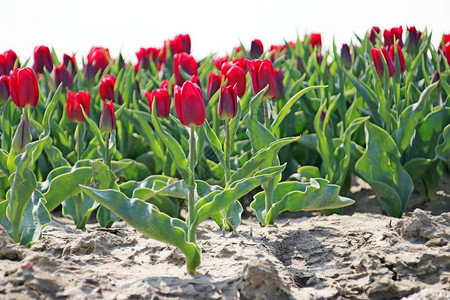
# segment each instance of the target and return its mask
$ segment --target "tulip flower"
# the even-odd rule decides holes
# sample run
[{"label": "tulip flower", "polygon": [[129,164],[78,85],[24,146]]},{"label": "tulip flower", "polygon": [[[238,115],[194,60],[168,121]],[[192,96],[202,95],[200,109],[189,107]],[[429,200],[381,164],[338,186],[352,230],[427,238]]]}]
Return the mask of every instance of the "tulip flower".
[{"label": "tulip flower", "polygon": [[213,57],[213,62],[216,68],[220,70],[222,69],[223,62],[224,63],[228,61],[228,56],[224,56],[226,57],[214,58]]},{"label": "tulip flower", "polygon": [[144,69],[148,69],[150,66],[150,59],[154,62],[156,62],[159,56],[161,49],[155,48],[140,48],[140,51],[136,53],[137,58],[138,60],[138,64],[137,66]]},{"label": "tulip flower", "polygon": [[389,47],[393,45],[393,37],[391,32],[387,30],[384,30],[383,34],[384,40],[384,45],[385,47]]},{"label": "tulip flower", "polygon": [[90,107],[90,96],[89,92],[78,91],[76,94],[72,91],[68,91],[67,96],[67,102],[66,107],[68,116],[71,122],[82,123],[86,120],[84,116],[81,108],[83,108],[87,115],[89,115]]},{"label": "tulip flower", "polygon": [[151,92],[146,92],[145,95],[148,101],[149,108],[151,113],[152,111],[153,100],[157,101],[156,102],[155,104],[157,116],[162,117],[162,118],[167,117],[170,113],[170,99],[169,94],[167,89],[159,88],[161,89],[155,89]]},{"label": "tulip flower", "polygon": [[316,58],[319,66],[321,66],[323,61],[323,55],[321,53],[317,53]]},{"label": "tulip flower", "polygon": [[185,52],[189,54],[191,49],[191,40],[189,34],[184,34],[186,35],[177,35],[174,40],[177,42],[178,46],[178,52],[176,53],[180,53]]},{"label": "tulip flower", "polygon": [[200,79],[198,75],[193,75],[195,76],[192,76],[190,80],[191,82],[197,84],[201,89],[201,86]]},{"label": "tulip flower", "polygon": [[64,89],[72,89],[73,85],[73,78],[71,73],[69,72],[64,64],[55,67],[55,80],[56,86],[59,86],[62,82],[63,88]]},{"label": "tulip flower", "polygon": [[447,60],[447,63],[450,64],[450,42],[447,42],[444,47],[443,52]]},{"label": "tulip flower", "polygon": [[181,123],[186,126],[191,127],[200,126],[204,123],[205,119],[205,108],[203,96],[202,92],[199,86],[195,84],[190,81],[185,81],[182,87],[178,86],[175,86],[174,94],[175,102],[175,109],[178,117]]},{"label": "tulip flower", "polygon": [[402,26],[398,27],[394,27],[389,30],[384,30],[383,34],[384,38],[384,45],[385,47],[389,47],[393,45],[394,44],[394,40],[396,40],[398,45],[400,45],[401,48],[403,48],[402,34],[403,32]]},{"label": "tulip flower", "polygon": [[379,49],[373,48],[371,50],[372,57],[375,67],[376,70],[379,77],[382,78],[384,71],[384,66],[381,55],[382,52],[386,61],[387,67],[388,65],[389,75],[390,77],[394,75],[395,73],[395,67],[393,62],[387,51],[384,47],[381,47],[381,52],[381,54]]},{"label": "tulip flower", "polygon": [[218,115],[221,120],[227,120],[235,117],[237,110],[237,86],[235,83],[233,86],[229,85],[225,87],[221,87],[218,105]]},{"label": "tulip flower", "polygon": [[88,55],[87,56],[87,61],[92,64],[95,76],[101,69],[101,73],[105,70],[108,65],[111,58],[110,59],[110,54],[108,49],[101,47],[92,47]]},{"label": "tulip flower", "polygon": [[34,69],[36,73],[44,73],[44,66],[49,73],[53,70],[53,63],[52,56],[48,47],[44,46],[36,46],[34,49],[34,62],[33,69]]},{"label": "tulip flower", "polygon": [[348,44],[343,44],[341,50],[341,60],[343,65],[346,69],[350,69],[352,65],[352,58]]},{"label": "tulip flower", "polygon": [[272,60],[270,61],[275,61],[280,55],[282,47],[281,45],[271,45],[269,50],[271,54],[270,59]]},{"label": "tulip flower", "polygon": [[317,47],[320,48],[322,44],[321,35],[320,33],[312,33],[310,37],[310,44],[312,47],[313,48]]},{"label": "tulip flower", "polygon": [[210,73],[209,78],[207,90],[206,96],[207,94],[207,99],[210,100],[215,93],[219,90],[221,83],[221,75],[216,74],[214,73]]},{"label": "tulip flower", "polygon": [[407,27],[408,35],[408,42],[406,48],[408,53],[409,52],[414,52],[417,50],[418,46],[422,33],[421,31],[415,30],[417,29],[413,26],[411,27]]},{"label": "tulip flower", "polygon": [[[14,68],[15,63],[18,57],[17,57],[16,53],[12,50],[8,50],[1,54],[0,55],[0,75],[9,75],[10,73]],[[17,67],[20,67],[20,63],[19,61]]]},{"label": "tulip flower", "polygon": [[274,70],[272,63],[266,59],[264,60],[257,60],[247,61],[248,68],[251,76],[252,83],[252,87],[255,94],[256,94],[269,85],[269,87],[263,97],[267,99],[276,99],[276,82]]},{"label": "tulip flower", "polygon": [[104,101],[103,103],[103,107],[102,112],[100,117],[99,126],[101,132],[108,134],[112,132],[116,129],[116,121],[114,109],[114,105],[113,101]]},{"label": "tulip flower", "polygon": [[75,58],[75,54],[74,54],[71,56],[64,54],[63,57],[63,63],[65,67],[69,70],[69,67],[73,78],[77,73]]},{"label": "tulip flower", "polygon": [[195,75],[197,75],[197,63],[193,57],[186,53],[179,53],[174,55],[174,73],[176,84],[181,86],[184,82],[185,82],[186,78],[183,78],[183,76],[180,70],[180,69],[189,76],[191,77]]},{"label": "tulip flower", "polygon": [[7,101],[10,95],[9,86],[9,77],[5,75],[1,75],[0,78],[0,103],[3,103]]},{"label": "tulip flower", "polygon": [[380,28],[376,26],[373,26],[371,30],[370,31],[369,35],[369,39],[374,46],[376,42],[377,34],[379,34],[381,32]]},{"label": "tulip flower", "polygon": [[[397,50],[399,62],[400,68],[400,70],[402,73],[405,72],[406,68],[404,56],[401,48],[400,45],[397,44]],[[394,47],[391,47],[390,50],[390,58],[393,60],[391,61],[395,61],[394,51]]]},{"label": "tulip flower", "polygon": [[250,58],[253,59],[259,58],[263,53],[264,52],[264,48],[262,43],[261,40],[257,39],[256,39],[251,42],[251,46],[249,54],[250,54]]},{"label": "tulip flower", "polygon": [[115,101],[115,94],[114,89],[116,81],[115,77],[112,75],[104,75],[100,83],[99,90],[100,98],[105,101],[108,100]]},{"label": "tulip flower", "polygon": [[282,70],[276,69],[273,71],[275,72],[276,86],[276,94],[278,97],[282,97],[284,94],[283,76]]},{"label": "tulip flower", "polygon": [[10,93],[12,100],[17,106],[22,108],[27,107],[33,107],[37,105],[39,98],[39,92],[38,88],[37,81],[35,74],[31,68],[27,67],[28,68],[21,69],[17,68],[12,71],[10,77]]},{"label": "tulip flower", "polygon": [[232,87],[235,83],[237,86],[237,94],[240,98],[241,97],[243,96],[246,90],[246,79],[245,72],[242,68],[237,65],[227,64],[229,63],[224,63],[223,67],[222,68],[222,74],[224,75],[226,82],[227,85],[232,85]]}]

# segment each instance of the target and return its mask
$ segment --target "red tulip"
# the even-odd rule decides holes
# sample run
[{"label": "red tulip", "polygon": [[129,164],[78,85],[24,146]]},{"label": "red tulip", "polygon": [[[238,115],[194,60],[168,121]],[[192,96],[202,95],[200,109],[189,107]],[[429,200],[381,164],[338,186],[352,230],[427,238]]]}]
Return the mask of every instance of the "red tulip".
[{"label": "red tulip", "polygon": [[173,89],[173,87],[170,83],[169,81],[165,80],[163,80],[160,85],[160,88],[168,90],[171,89]]},{"label": "red tulip", "polygon": [[179,119],[182,124],[189,127],[196,126],[200,126],[204,123],[205,119],[205,108],[203,96],[199,86],[189,81],[185,81],[182,87],[175,86],[174,96],[175,100],[175,108],[177,115]]},{"label": "red tulip", "polygon": [[382,78],[384,71],[384,66],[381,55],[382,52],[388,67],[390,77],[394,75],[395,73],[395,67],[393,62],[387,51],[384,47],[381,47],[381,54],[379,49],[373,48],[371,50],[372,57],[375,67],[376,70],[379,77]]},{"label": "red tulip", "polygon": [[374,46],[376,42],[377,34],[379,34],[381,32],[380,28],[376,26],[373,26],[371,30],[370,31],[369,35],[369,39]]},{"label": "red tulip", "polygon": [[68,116],[71,122],[79,122],[81,123],[86,121],[81,108],[83,108],[86,114],[89,115],[90,107],[90,96],[89,92],[78,91],[76,94],[72,91],[68,91],[67,96],[67,102],[66,107]]},{"label": "red tulip", "polygon": [[235,58],[233,59],[232,59],[230,63],[233,65],[237,65],[238,66],[243,70],[244,70],[245,73],[247,69],[246,59],[244,58]]},{"label": "red tulip", "polygon": [[53,63],[52,56],[48,47],[44,46],[36,46],[34,49],[34,62],[33,69],[34,69],[36,73],[44,73],[44,66],[49,73],[53,70]]},{"label": "red tulip", "polygon": [[322,44],[321,35],[320,33],[312,33],[310,39],[310,43],[313,48],[317,47],[321,47]]},{"label": "red tulip", "polygon": [[[8,50],[1,54],[0,55],[0,75],[9,75],[10,72],[14,69],[14,65],[18,57],[17,57],[16,53],[12,50]],[[18,68],[20,67],[20,63],[19,61],[17,66]]]},{"label": "red tulip", "polygon": [[270,57],[272,61],[276,61],[274,60],[277,59],[280,55],[281,49],[282,51],[282,46],[280,45],[271,45],[270,48],[271,57]]},{"label": "red tulip", "polygon": [[228,61],[228,56],[224,56],[226,57],[214,58],[213,57],[213,62],[216,68],[220,70],[222,69],[223,62],[224,63]]},{"label": "red tulip", "polygon": [[282,97],[284,95],[283,74],[281,70],[277,69],[275,69],[274,72],[275,72],[276,86],[276,94],[278,97]]},{"label": "red tulip", "polygon": [[12,71],[10,77],[10,94],[13,102],[19,107],[33,107],[37,105],[39,98],[39,93],[37,81],[35,74],[31,68],[27,67],[28,68],[21,69],[17,68]]},{"label": "red tulip", "polygon": [[197,84],[201,89],[201,86],[200,79],[198,75],[193,75],[195,76],[192,76],[190,80],[191,82]]},{"label": "red tulip", "polygon": [[422,33],[421,31],[415,30],[417,29],[413,26],[411,27],[407,27],[408,35],[408,43],[406,47],[408,52],[415,52],[417,49]]},{"label": "red tulip", "polygon": [[108,65],[111,58],[110,59],[110,54],[108,49],[101,47],[92,47],[88,55],[87,56],[87,60],[92,64],[95,76],[101,69],[101,73],[105,70]]},{"label": "red tulip", "polygon": [[447,42],[444,47],[443,52],[447,60],[447,63],[450,64],[450,42]]},{"label": "red tulip", "polygon": [[85,82],[89,85],[93,84],[95,79],[95,75],[94,68],[91,62],[86,62],[88,63],[84,66],[83,75]]},{"label": "red tulip", "polygon": [[185,52],[189,54],[191,49],[191,40],[189,34],[181,35],[182,34],[178,35],[177,35],[174,40],[177,42],[178,46],[178,51],[177,53]]},{"label": "red tulip", "polygon": [[71,73],[67,70],[65,65],[63,64],[55,67],[55,80],[56,86],[59,86],[62,82],[63,88],[64,89],[72,89],[73,85],[73,78]]},{"label": "red tulip", "polygon": [[113,101],[107,102],[109,101],[104,101],[103,104],[103,108],[100,119],[99,124],[99,128],[101,132],[105,133],[109,133],[113,132],[116,128],[116,121],[114,109],[114,105]]},{"label": "red tulip", "polygon": [[350,69],[352,65],[352,58],[348,44],[343,43],[341,50],[341,61],[344,66],[346,69]]},{"label": "red tulip", "polygon": [[1,75],[0,78],[0,103],[3,103],[7,101],[10,95],[9,86],[9,77],[5,75]]},{"label": "red tulip", "polygon": [[393,45],[393,37],[391,32],[387,30],[384,30],[383,34],[384,40],[384,46],[387,47],[391,47],[389,46]]},{"label": "red tulip", "polygon": [[115,77],[112,75],[104,75],[100,83],[99,89],[99,93],[102,100],[106,101],[107,100],[115,101],[115,94],[114,89],[116,81]]},{"label": "red tulip", "polygon": [[186,53],[177,53],[174,57],[174,72],[175,80],[177,85],[182,85],[185,81],[186,80],[182,75],[180,71],[180,67],[187,75],[191,76],[197,75],[197,63],[193,57]]},{"label": "red tulip", "polygon": [[265,98],[274,99],[276,98],[276,82],[274,70],[272,63],[266,59],[264,60],[257,60],[247,61],[248,68],[251,76],[252,82],[252,87],[255,94],[256,94],[269,85],[269,87],[263,97]]},{"label": "red tulip", "polygon": [[156,62],[159,56],[161,49],[153,48],[140,48],[140,51],[136,53],[137,58],[138,60],[138,64],[137,66],[144,69],[148,69],[150,66],[150,59],[151,61]]},{"label": "red tulip", "polygon": [[156,113],[158,117],[167,117],[170,113],[170,98],[167,89],[155,89],[151,92],[146,92],[145,95],[148,101],[149,108],[151,113],[152,111],[153,100],[157,101],[156,102],[155,104],[156,108]]},{"label": "red tulip", "polygon": [[246,79],[245,72],[242,68],[237,65],[234,65],[230,63],[225,63],[222,67],[222,73],[224,76],[226,80],[226,84],[229,85],[233,86],[235,83],[237,86],[237,94],[240,98],[241,97],[243,96],[246,90]]},{"label": "red tulip", "polygon": [[396,40],[398,45],[403,48],[402,34],[403,32],[402,26],[398,27],[394,27],[389,30],[384,30],[383,34],[384,38],[384,45],[385,47],[389,47],[394,44],[394,40]]},{"label": "red tulip", "polygon": [[219,90],[221,83],[221,75],[219,75],[214,73],[210,73],[209,78],[207,90],[206,96],[207,94],[207,99],[210,100],[215,93]]},{"label": "red tulip", "polygon": [[66,68],[69,69],[69,65],[73,77],[76,75],[77,71],[76,69],[75,54],[74,54],[71,56],[64,54],[63,57],[63,63]]},{"label": "red tulip", "polygon": [[250,54],[250,58],[253,59],[259,58],[263,53],[264,52],[264,48],[262,43],[261,40],[257,39],[256,39],[251,42]]},{"label": "red tulip", "polygon": [[[398,58],[399,60],[400,70],[402,73],[405,72],[406,68],[404,56],[401,48],[397,43],[397,48]],[[390,57],[394,62],[395,60],[394,51],[394,47],[391,47],[390,50]]]},{"label": "red tulip", "polygon": [[225,87],[221,87],[218,105],[218,115],[221,120],[225,120],[233,118],[237,113],[237,87],[235,83],[233,86],[229,85]]}]

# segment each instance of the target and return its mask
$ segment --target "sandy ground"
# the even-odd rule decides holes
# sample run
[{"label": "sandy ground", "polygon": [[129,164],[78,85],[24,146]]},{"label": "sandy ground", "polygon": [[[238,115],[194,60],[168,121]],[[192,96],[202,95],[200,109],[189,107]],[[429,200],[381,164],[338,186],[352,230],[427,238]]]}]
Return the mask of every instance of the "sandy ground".
[{"label": "sandy ground", "polygon": [[[186,274],[183,255],[175,248],[146,238],[123,222],[117,222],[111,230],[100,229],[96,224],[90,224],[85,231],[75,229],[66,219],[55,217],[53,222],[45,230],[43,240],[28,249],[13,243],[0,227],[0,299],[287,299],[414,299],[450,299],[450,213],[430,209],[433,213],[417,209],[401,219],[397,219],[367,212],[341,216],[286,216],[277,220],[275,225],[263,228],[253,219],[246,219],[235,233],[222,233],[213,222],[206,222],[199,228],[198,237],[202,252],[202,263],[196,276]],[[450,198],[446,189],[438,200],[447,203]],[[370,192],[360,187],[356,195],[367,194],[367,200],[371,198]],[[364,205],[363,196],[359,205]]]}]

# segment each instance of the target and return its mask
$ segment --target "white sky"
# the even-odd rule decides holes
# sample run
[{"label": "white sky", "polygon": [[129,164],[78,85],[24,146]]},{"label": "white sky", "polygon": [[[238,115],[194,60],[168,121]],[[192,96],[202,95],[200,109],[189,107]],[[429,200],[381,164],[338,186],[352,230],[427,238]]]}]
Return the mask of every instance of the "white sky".
[{"label": "white sky", "polygon": [[414,25],[422,31],[425,26],[433,31],[433,40],[436,45],[443,33],[450,33],[450,0],[325,0],[321,1],[287,0],[243,0],[213,1],[201,0],[185,1],[89,0],[68,1],[62,0],[0,0],[0,52],[11,48],[17,52],[22,59],[31,56],[35,45],[42,44],[54,47],[59,55],[75,52],[86,54],[92,45],[108,47],[114,58],[121,50],[126,58],[135,60],[135,52],[141,47],[160,47],[165,39],[172,38],[179,33],[190,33],[192,41],[192,52],[195,57],[200,58],[212,52],[224,53],[229,51],[241,41],[248,48],[252,39],[259,37],[267,48],[270,44],[282,43],[283,39],[294,40],[298,32],[301,37],[306,33],[321,32],[324,45],[330,46],[334,35],[338,43],[349,42],[353,37],[353,33],[362,34],[374,24],[383,29],[403,25],[406,32],[406,25],[410,26]]}]

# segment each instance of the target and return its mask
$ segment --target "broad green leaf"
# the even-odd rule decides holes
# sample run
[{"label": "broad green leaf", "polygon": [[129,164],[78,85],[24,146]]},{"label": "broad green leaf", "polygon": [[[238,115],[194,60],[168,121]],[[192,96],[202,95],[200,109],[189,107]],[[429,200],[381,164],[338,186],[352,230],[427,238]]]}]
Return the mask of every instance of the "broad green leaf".
[{"label": "broad green leaf", "polygon": [[329,209],[334,209],[344,207],[352,204],[355,202],[348,198],[339,196],[340,186],[333,184],[329,184],[330,181],[321,178],[311,179],[310,183],[303,183],[292,181],[279,183],[276,187],[273,194],[273,199],[274,203],[264,218],[264,202],[265,196],[263,191],[254,196],[254,200],[251,204],[252,209],[254,210],[260,222],[265,225],[272,224],[278,215],[285,211],[305,211]]},{"label": "broad green leaf", "polygon": [[391,216],[400,217],[405,209],[407,202],[414,188],[411,178],[401,164],[400,159],[400,154],[394,141],[386,131],[379,127],[367,121],[365,126],[366,138],[366,151],[356,164],[356,171],[365,181],[369,183],[375,192],[384,210]]},{"label": "broad green leaf", "polygon": [[186,264],[188,272],[194,274],[201,261],[201,251],[195,244],[186,241],[186,236],[187,228],[184,222],[178,219],[174,219],[163,213],[159,212],[157,208],[153,205],[149,204],[137,199],[128,199],[123,193],[113,190],[98,190],[93,188],[82,186],[82,190],[88,195],[105,207],[116,214],[122,219],[146,236],[156,240],[170,244],[180,249],[186,255]]},{"label": "broad green leaf", "polygon": [[143,164],[131,159],[123,159],[119,161],[113,161],[111,167],[113,172],[116,176],[124,179],[125,180],[141,180],[150,175],[150,172],[147,167]]},{"label": "broad green leaf", "polygon": [[225,163],[225,156],[223,151],[222,144],[219,140],[216,134],[212,129],[207,121],[205,121],[202,127],[208,140],[210,145],[219,161],[224,169],[226,168]]},{"label": "broad green leaf", "polygon": [[399,125],[398,129],[392,134],[393,139],[395,140],[401,155],[404,152],[410,143],[416,127],[420,120],[424,118],[425,109],[427,108],[430,93],[437,87],[438,81],[425,89],[421,94],[419,100],[415,103],[409,106],[404,110],[400,116]]},{"label": "broad green leaf", "polygon": [[436,155],[437,153],[438,158],[445,162],[449,165],[450,163],[450,124],[445,127],[440,140],[442,141],[437,145],[436,150]]}]

